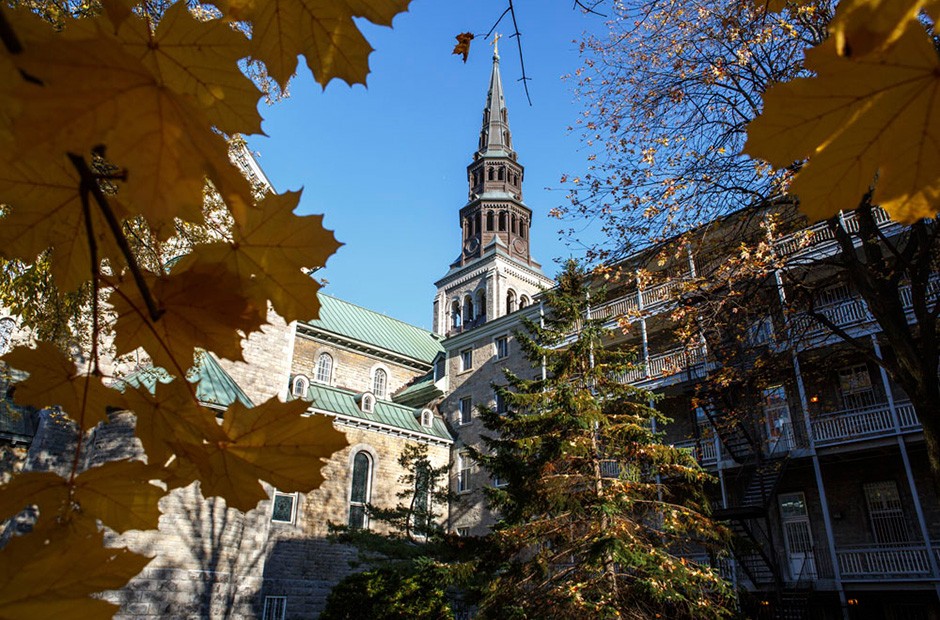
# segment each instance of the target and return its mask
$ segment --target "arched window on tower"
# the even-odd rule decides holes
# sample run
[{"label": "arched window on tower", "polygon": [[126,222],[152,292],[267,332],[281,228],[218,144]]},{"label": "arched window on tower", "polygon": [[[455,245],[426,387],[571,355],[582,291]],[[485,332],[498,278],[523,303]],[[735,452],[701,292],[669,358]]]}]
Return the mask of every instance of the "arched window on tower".
[{"label": "arched window on tower", "polygon": [[480,320],[486,320],[487,307],[486,302],[486,293],[484,289],[479,289],[476,294],[476,305],[478,314]]},{"label": "arched window on tower", "polygon": [[519,308],[520,309],[521,309],[528,306],[530,302],[529,298],[524,295],[520,297]]},{"label": "arched window on tower", "polygon": [[510,288],[507,293],[506,304],[506,308],[507,314],[516,311],[516,296],[515,292]]},{"label": "arched window on tower", "polygon": [[463,221],[463,239],[466,240],[472,234],[471,228],[472,222],[470,218],[465,218]]},{"label": "arched window on tower", "polygon": [[494,214],[492,211],[488,211],[486,217],[486,231],[494,231]]},{"label": "arched window on tower", "polygon": [[511,224],[510,228],[511,232],[515,234],[517,231],[517,218],[515,214],[511,214],[510,218]]},{"label": "arched window on tower", "polygon": [[506,231],[506,223],[507,215],[505,211],[501,211],[499,214],[498,225],[498,231]]},{"label": "arched window on tower", "polygon": [[474,235],[479,234],[481,230],[481,213],[477,212],[474,216]]},{"label": "arched window on tower", "polygon": [[504,167],[500,166],[498,169],[498,180],[502,181],[505,180],[505,171]]},{"label": "arched window on tower", "polygon": [[373,392],[378,399],[385,399],[387,395],[387,373],[384,369],[378,368],[374,371],[373,382]]},{"label": "arched window on tower", "polygon": [[333,361],[332,356],[327,353],[321,353],[317,360],[315,379],[318,383],[330,384],[332,375]]},{"label": "arched window on tower", "polygon": [[349,505],[349,528],[354,529],[364,529],[368,526],[366,509],[371,493],[372,472],[373,466],[372,458],[365,450],[357,452],[353,460],[352,477]]},{"label": "arched window on tower", "polygon": [[524,239],[526,238],[527,232],[527,223],[524,219],[520,222],[519,229],[519,236]]},{"label": "arched window on tower", "polygon": [[451,307],[452,327],[457,328],[461,327],[462,322],[461,319],[461,310],[459,301],[454,300]]},{"label": "arched window on tower", "polygon": [[488,171],[488,180],[492,181],[493,179],[494,181],[494,168],[489,166]]},{"label": "arched window on tower", "polygon": [[465,325],[469,325],[473,321],[475,316],[474,311],[474,306],[472,298],[470,295],[466,295],[464,299],[464,306],[463,313]]}]

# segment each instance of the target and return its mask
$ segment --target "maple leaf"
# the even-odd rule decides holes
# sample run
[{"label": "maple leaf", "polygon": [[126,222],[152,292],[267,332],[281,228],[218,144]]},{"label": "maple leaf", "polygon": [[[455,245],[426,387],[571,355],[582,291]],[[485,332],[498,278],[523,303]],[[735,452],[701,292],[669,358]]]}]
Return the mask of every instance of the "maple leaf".
[{"label": "maple leaf", "polygon": [[85,431],[100,422],[107,422],[107,410],[120,407],[123,400],[121,393],[105,386],[99,377],[79,374],[76,366],[69,358],[53,345],[47,342],[39,342],[35,348],[17,347],[1,359],[10,366],[30,374],[28,378],[17,383],[14,393],[14,401],[39,408],[59,406]]},{"label": "maple leaf", "polygon": [[167,8],[154,31],[144,19],[129,19],[118,30],[118,36],[130,54],[137,58],[157,77],[158,81],[180,94],[192,96],[206,108],[206,115],[210,122],[224,132],[231,134],[261,133],[261,118],[256,108],[261,91],[239,70],[238,61],[249,54],[247,38],[221,20],[199,21],[191,15],[185,3],[177,3]]},{"label": "maple leaf", "polygon": [[258,304],[261,299],[269,299],[277,313],[287,321],[316,319],[320,303],[316,297],[320,285],[303,270],[323,266],[328,258],[340,246],[331,232],[322,227],[322,215],[297,216],[293,212],[300,198],[300,192],[286,192],[282,195],[267,195],[257,207],[249,210],[247,219],[244,224],[237,223],[233,231],[233,242],[202,245],[180,261],[181,267],[202,262],[207,270],[212,263],[236,274],[244,280],[250,280]]},{"label": "maple leaf", "polygon": [[[64,156],[50,161],[11,161],[0,168],[0,203],[11,205],[12,209],[3,219],[0,228],[0,254],[7,258],[19,258],[30,263],[48,248],[52,248],[50,259],[52,275],[61,291],[75,290],[92,278],[90,249],[80,191],[80,176]],[[90,202],[89,207],[98,260],[108,259],[113,268],[123,265],[123,257],[98,206]],[[110,205],[119,221],[128,215],[119,202],[111,200]]]},{"label": "maple leaf", "polygon": [[920,26],[914,23],[885,55],[851,59],[838,56],[832,39],[807,53],[807,67],[817,75],[773,86],[765,95],[764,113],[749,126],[745,152],[781,168],[808,157],[789,190],[800,197],[801,209],[813,220],[830,217],[840,210],[853,210],[877,178],[872,202],[881,205],[896,221],[909,222],[936,214],[940,191],[940,64],[930,37]]},{"label": "maple leaf", "polygon": [[333,78],[340,78],[350,84],[364,83],[368,70],[368,57],[372,49],[352,19],[363,18],[375,24],[390,26],[394,17],[407,9],[410,0],[211,0],[215,5],[232,20],[252,22],[250,46],[252,58],[263,61],[269,74],[284,89],[297,68],[297,55],[303,55],[317,82],[324,88]]},{"label": "maple leaf", "polygon": [[175,374],[182,375],[192,365],[196,348],[205,349],[232,360],[242,360],[241,341],[244,336],[259,329],[266,321],[266,307],[255,303],[242,292],[244,282],[234,273],[215,266],[189,263],[185,267],[178,263],[170,274],[161,276],[146,276],[145,281],[161,312],[157,320],[150,316],[140,290],[134,282],[126,282],[111,293],[110,300],[117,315],[114,327],[116,354],[121,355],[143,347],[156,365],[169,369]]},{"label": "maple leaf", "polygon": [[214,443],[225,440],[226,436],[217,422],[214,412],[198,405],[189,386],[181,380],[177,379],[166,383],[157,380],[153,394],[143,389],[128,389],[125,393],[126,408],[136,416],[135,434],[141,441],[150,463],[165,464],[174,453],[173,446],[182,443],[198,444],[203,442]]},{"label": "maple leaf", "polygon": [[473,34],[469,32],[465,32],[455,36],[457,43],[453,49],[452,54],[463,56],[463,62],[466,63],[470,49],[470,43],[475,38]]},{"label": "maple leaf", "polygon": [[332,418],[324,416],[306,416],[307,402],[299,400],[283,403],[274,398],[250,409],[236,401],[224,414],[222,427],[227,439],[218,443],[182,444],[176,446],[180,460],[174,463],[177,475],[183,480],[200,480],[203,496],[222,496],[229,506],[244,511],[250,510],[268,496],[258,480],[263,480],[286,492],[307,492],[318,487],[323,481],[321,469],[332,454],[348,445],[345,435],[334,428]]},{"label": "maple leaf", "polygon": [[64,528],[38,530],[24,536],[14,536],[0,552],[0,618],[41,618],[58,617],[76,619],[95,619],[110,618],[118,609],[117,605],[89,596],[94,593],[123,587],[129,580],[141,572],[152,558],[132,553],[124,548],[108,548],[104,546],[104,535],[100,532],[74,532]]},{"label": "maple leaf", "polygon": [[134,529],[144,530],[157,528],[160,512],[157,504],[166,492],[149,481],[164,477],[165,472],[139,461],[124,460],[109,462],[82,472],[70,480],[52,472],[25,472],[13,478],[11,482],[0,488],[0,515],[8,519],[32,504],[38,506],[40,523],[50,524],[53,518],[58,525],[66,524],[75,531],[97,532],[97,520],[119,533]]},{"label": "maple leaf", "polygon": [[[49,27],[45,39],[35,41],[13,59],[17,66],[42,83],[20,80],[0,85],[0,98],[11,96],[21,110],[14,120],[16,148],[10,159],[38,157],[38,166],[67,152],[82,154],[105,144],[109,161],[128,170],[127,181],[119,184],[122,202],[144,215],[163,239],[174,233],[174,217],[202,223],[205,179],[209,178],[236,213],[252,202],[251,188],[229,160],[226,140],[212,130],[204,109],[194,97],[173,92],[118,40],[107,34],[100,19],[81,20],[85,25],[69,37],[58,36]],[[14,28],[22,22],[19,11],[13,11]]]},{"label": "maple leaf", "polygon": [[882,52],[894,44],[911,24],[915,23],[921,11],[928,8],[935,17],[940,5],[939,0],[843,0],[838,6],[830,27],[830,33],[834,36],[838,53],[844,56],[863,56],[873,52]]}]

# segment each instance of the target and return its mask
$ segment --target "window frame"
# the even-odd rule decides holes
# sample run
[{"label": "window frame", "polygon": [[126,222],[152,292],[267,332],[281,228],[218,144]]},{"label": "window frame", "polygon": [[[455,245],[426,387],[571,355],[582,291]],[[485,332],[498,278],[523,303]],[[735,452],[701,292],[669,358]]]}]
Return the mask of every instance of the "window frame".
[{"label": "window frame", "polygon": [[[347,524],[350,529],[360,529],[365,530],[369,529],[369,518],[365,507],[370,503],[372,493],[375,464],[375,457],[367,449],[357,449],[351,457],[350,484],[348,498]],[[366,460],[365,480],[362,499],[354,499],[355,483],[357,460],[360,455],[364,456]],[[353,522],[354,509],[361,509],[361,524],[356,526]]]},{"label": "window frame", "polygon": [[494,388],[494,411],[498,414],[503,415],[508,413],[508,403],[505,397],[499,390]]},{"label": "window frame", "polygon": [[473,369],[473,348],[467,348],[459,351],[460,368],[460,372],[467,372]]},{"label": "window frame", "polygon": [[[321,352],[318,356],[314,376],[317,383],[327,385],[331,385],[333,376],[334,360],[332,355],[327,352]],[[323,364],[323,360],[328,360],[328,365]],[[325,379],[323,378],[324,374],[327,375]]]},{"label": "window frame", "polygon": [[[389,392],[389,373],[387,369],[381,366],[373,367],[371,381],[371,391],[377,400],[378,399],[387,400]],[[382,377],[381,382],[381,386],[378,378]]]},{"label": "window frame", "polygon": [[[296,522],[297,511],[299,499],[298,493],[287,493],[279,491],[275,489],[271,501],[271,512],[270,519],[272,523],[293,524]],[[291,507],[289,520],[286,520],[275,518],[275,512],[277,501],[279,497],[291,498]]]},{"label": "window frame", "polygon": [[470,493],[472,489],[470,482],[472,471],[472,461],[469,455],[466,451],[460,451],[457,455],[457,461],[456,475],[457,477],[456,484],[457,494],[463,494]]},{"label": "window frame", "polygon": [[[303,398],[307,396],[309,390],[310,382],[309,378],[303,374],[299,374],[294,376],[291,382],[291,395],[296,398]],[[298,386],[303,385],[302,389],[298,390]]]},{"label": "window frame", "polygon": [[[278,595],[280,596],[265,596],[262,614],[262,620],[285,620],[286,614],[287,596]],[[278,605],[278,607],[273,606]]]},{"label": "window frame", "polygon": [[505,359],[509,357],[509,334],[502,334],[504,335],[497,336],[493,339],[495,359],[500,360]]}]

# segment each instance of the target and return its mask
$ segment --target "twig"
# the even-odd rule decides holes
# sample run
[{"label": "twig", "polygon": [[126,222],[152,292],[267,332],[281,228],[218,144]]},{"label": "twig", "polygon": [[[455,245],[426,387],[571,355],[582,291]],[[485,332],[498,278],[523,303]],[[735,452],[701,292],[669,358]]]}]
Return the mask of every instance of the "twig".
[{"label": "twig", "polygon": [[[607,15],[596,11],[593,7],[589,7],[584,4],[581,0],[575,0],[572,8],[579,7],[587,13],[596,15],[602,17],[607,17]],[[595,1],[594,6],[596,6],[600,3]]]},{"label": "twig", "polygon": [[99,318],[99,285],[98,281],[99,263],[97,247],[88,197],[90,190],[84,178],[80,185],[80,191],[87,239],[89,247],[92,284],[92,332],[91,353],[93,366],[91,374],[96,377],[101,375],[98,354]]},{"label": "twig", "polygon": [[144,280],[142,272],[130,247],[124,235],[120,225],[99,185],[97,176],[89,167],[83,157],[69,152],[68,157],[80,175],[82,182],[87,185],[90,192],[101,210],[110,229],[126,261],[146,305],[149,314],[152,321],[158,321],[164,311],[158,308]]},{"label": "twig", "polygon": [[521,40],[521,34],[518,27],[512,0],[509,0],[509,11],[512,19],[514,32],[511,38],[516,38],[519,55],[522,76],[518,81],[522,81],[529,105],[532,106],[532,103],[527,83],[530,79],[526,75]]}]

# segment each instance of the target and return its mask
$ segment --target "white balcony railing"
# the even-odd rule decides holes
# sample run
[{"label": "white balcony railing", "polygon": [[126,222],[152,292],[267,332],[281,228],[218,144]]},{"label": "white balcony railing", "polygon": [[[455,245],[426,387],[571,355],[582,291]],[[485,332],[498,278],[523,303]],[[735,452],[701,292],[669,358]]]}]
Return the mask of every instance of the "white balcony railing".
[{"label": "white balcony railing", "polygon": [[676,293],[685,282],[685,278],[673,278],[665,282],[656,286],[640,291],[644,309],[648,309],[656,305],[670,301],[674,299]]},{"label": "white balcony railing", "polygon": [[[840,327],[848,327],[852,325],[864,323],[872,320],[865,303],[861,299],[851,298],[836,304],[816,309],[816,312],[824,316],[831,322]],[[806,313],[795,315],[792,325],[792,332],[794,337],[801,337],[828,332],[828,328],[812,316]]]},{"label": "white balcony railing", "polygon": [[[829,228],[828,223],[824,221],[786,236],[776,241],[774,245],[779,255],[788,256],[810,250],[828,242],[833,241],[835,237]],[[859,229],[857,213],[853,212],[845,215],[843,220],[846,228],[849,232],[855,232]],[[890,219],[882,209],[876,207],[873,213],[876,223],[880,226],[890,223]]]},{"label": "white balcony railing", "polygon": [[[894,434],[896,429],[895,422],[887,403],[881,403],[874,406],[858,409],[850,409],[818,416],[812,419],[811,426],[816,446],[830,445]],[[910,430],[920,426],[916,418],[912,404],[907,400],[895,404],[901,430]]]},{"label": "white balcony railing", "polygon": [[658,355],[650,356],[649,361],[645,368],[642,364],[627,373],[621,380],[627,383],[633,383],[649,379],[655,379],[670,376],[691,369],[705,361],[705,348],[701,346],[693,349],[679,348]]},{"label": "white balcony railing", "polygon": [[907,578],[930,577],[931,571],[927,548],[923,545],[901,543],[903,544],[890,544],[837,547],[836,554],[843,579],[859,580],[864,579]]},{"label": "white balcony railing", "polygon": [[676,442],[672,445],[677,448],[689,450],[698,462],[702,465],[714,465],[718,459],[718,452],[715,438],[704,437],[699,440],[692,439]]}]

